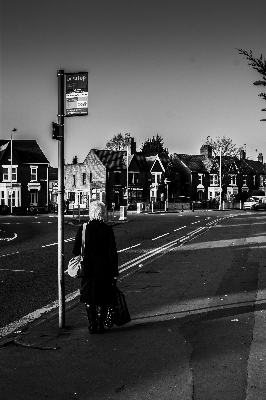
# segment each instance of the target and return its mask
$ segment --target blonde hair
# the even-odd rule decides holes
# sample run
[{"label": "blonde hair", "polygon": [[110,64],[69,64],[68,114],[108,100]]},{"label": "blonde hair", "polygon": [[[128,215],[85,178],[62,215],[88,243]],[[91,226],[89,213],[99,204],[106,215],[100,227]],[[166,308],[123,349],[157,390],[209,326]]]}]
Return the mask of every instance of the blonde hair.
[{"label": "blonde hair", "polygon": [[97,220],[101,221],[104,220],[106,212],[105,204],[97,200],[92,202],[91,203],[89,207],[89,216],[90,220]]}]

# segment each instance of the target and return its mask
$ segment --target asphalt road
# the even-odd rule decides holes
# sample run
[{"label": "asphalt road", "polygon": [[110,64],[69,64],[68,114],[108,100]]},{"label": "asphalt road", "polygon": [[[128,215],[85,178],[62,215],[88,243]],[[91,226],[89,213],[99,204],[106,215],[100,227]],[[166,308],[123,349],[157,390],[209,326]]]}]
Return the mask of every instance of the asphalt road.
[{"label": "asphalt road", "polygon": [[[34,383],[28,373],[28,368],[49,368],[55,363],[52,386],[42,377],[43,387],[51,394],[51,398],[59,398],[54,392],[55,387],[64,398],[76,390],[81,398],[110,399],[119,399],[220,400],[265,400],[266,347],[265,343],[266,317],[265,305],[266,291],[265,245],[266,241],[266,212],[241,212],[207,212],[161,215],[129,215],[130,222],[114,226],[120,258],[121,279],[119,285],[126,296],[133,321],[123,329],[111,330],[102,341],[99,337],[88,338],[83,307],[76,307],[68,318],[69,326],[73,327],[70,336],[66,336],[61,351],[50,356],[46,352],[28,353],[28,358],[35,354],[34,363],[29,362],[25,374],[21,378],[27,388]],[[16,371],[10,367],[14,360],[16,366],[23,357],[23,350],[8,345],[2,353],[2,364],[9,382],[10,393],[14,392],[10,370],[16,377]],[[62,363],[62,359],[71,361],[71,367],[79,371],[81,358],[86,365],[85,374],[79,376],[78,382],[72,379],[65,382],[65,376],[69,376],[69,362]],[[39,275],[43,272],[47,281],[55,279],[56,265],[46,274],[49,262],[44,268],[39,267]],[[77,227],[66,226],[66,246],[72,247],[71,238]],[[49,242],[43,241],[41,247],[37,246],[31,257],[48,249]],[[24,264],[25,269],[35,271],[29,255],[28,266]],[[4,244],[1,261],[9,257],[3,254],[9,248]],[[29,251],[20,250],[21,257]],[[61,339],[55,335],[53,344]],[[32,244],[36,239],[36,233],[32,238]]]},{"label": "asphalt road", "polygon": [[[3,327],[57,300],[58,296],[57,265],[57,215],[44,216],[2,216],[0,223],[0,302],[1,306],[0,319],[0,327]],[[114,225],[114,229],[119,253],[119,263],[121,274],[128,274],[151,258],[155,257],[189,235],[201,233],[211,224],[221,217],[221,212],[217,211],[200,212],[149,214],[143,214],[129,213],[127,222]],[[65,246],[65,257],[66,263],[70,257],[77,226],[71,224],[72,217],[66,217],[64,226]],[[79,281],[65,276],[65,294],[73,293],[79,289]],[[232,213],[228,211],[222,213],[223,218]]]}]

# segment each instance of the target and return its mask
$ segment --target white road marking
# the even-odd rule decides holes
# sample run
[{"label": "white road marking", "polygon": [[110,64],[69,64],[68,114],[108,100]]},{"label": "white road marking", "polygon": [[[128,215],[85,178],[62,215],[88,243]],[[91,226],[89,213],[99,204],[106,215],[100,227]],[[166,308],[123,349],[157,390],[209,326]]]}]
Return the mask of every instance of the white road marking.
[{"label": "white road marking", "polygon": [[187,227],[185,226],[178,228],[173,231],[176,231],[180,230]]},{"label": "white road marking", "polygon": [[18,234],[14,233],[14,236],[10,238],[0,238],[1,241],[10,241],[16,239],[17,235]]},{"label": "white road marking", "polygon": [[2,257],[11,256],[9,255],[19,254],[18,250],[17,252],[7,253],[9,254],[0,255],[0,259]]},{"label": "white road marking", "polygon": [[137,247],[141,245],[141,243],[134,245],[124,249],[118,251],[118,253],[121,252],[131,249]]},{"label": "white road marking", "polygon": [[[136,258],[120,266],[119,271],[122,272],[157,254],[164,251],[169,251],[175,245],[179,242],[182,246],[183,241],[192,239],[194,235],[207,228],[205,227],[201,227],[187,235],[179,239],[177,239],[158,248],[145,253],[144,255],[136,257]],[[58,308],[58,299],[42,308],[30,313],[18,320],[0,329],[0,337],[3,337],[21,328],[36,319],[42,316],[41,315],[50,311],[53,309]],[[78,296],[80,292],[79,290],[75,291],[76,292],[71,293],[65,297],[65,302],[69,302]],[[13,254],[20,253],[15,251],[15,253],[7,254],[0,257],[2,257]],[[212,224],[216,223],[214,220]]]},{"label": "white road marking", "polygon": [[153,241],[158,239],[167,235],[169,235],[169,233],[165,233],[165,234],[159,236],[155,238],[151,239]]},{"label": "white road marking", "polygon": [[34,273],[34,271],[20,270],[15,270],[9,269],[5,268],[7,269],[0,269],[0,271],[4,271],[17,272],[25,272]]},{"label": "white road marking", "polygon": [[[58,308],[58,300],[51,303],[40,309],[34,311],[34,312],[30,313],[18,320],[2,328],[0,328],[0,337],[3,337],[19,329],[20,329],[29,323],[38,318],[43,314],[48,312],[56,308]],[[72,300],[79,295],[79,290],[70,294],[65,297],[65,302],[68,302]]]}]

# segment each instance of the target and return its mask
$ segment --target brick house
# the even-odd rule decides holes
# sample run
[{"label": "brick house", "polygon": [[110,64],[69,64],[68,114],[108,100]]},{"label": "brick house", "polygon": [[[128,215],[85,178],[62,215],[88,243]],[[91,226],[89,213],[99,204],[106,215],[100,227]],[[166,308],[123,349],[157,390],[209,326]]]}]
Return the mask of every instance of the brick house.
[{"label": "brick house", "polygon": [[[9,207],[9,210],[19,208],[26,210],[30,207],[42,207],[47,209],[49,200],[48,189],[48,172],[49,162],[36,141],[37,140],[7,140],[0,140],[0,160],[1,164],[0,185],[0,199],[1,209]],[[11,154],[11,146],[12,148],[12,157]]]},{"label": "brick house", "polygon": [[132,137],[128,152],[124,151],[101,150],[91,149],[83,163],[69,164],[65,165],[65,191],[66,199],[70,200],[70,209],[79,205],[82,209],[88,206],[89,201],[96,199],[103,201],[110,209],[114,203],[116,208],[127,205],[127,186],[128,188],[128,204],[161,199],[161,183],[163,179],[166,168],[167,160],[166,155],[144,154],[140,152],[136,152],[136,144]]},{"label": "brick house", "polygon": [[[220,158],[216,157],[216,167],[208,168],[208,160],[213,155],[210,146],[205,145],[200,148],[200,155],[175,154],[173,159],[176,169],[180,175],[180,189],[181,196],[194,201],[204,201],[211,200],[218,196],[220,187],[219,178],[219,170]],[[246,159],[246,155],[243,150],[239,158],[235,157],[223,156],[221,161],[223,174],[222,185],[222,196],[223,200],[229,200],[236,199],[244,201],[247,197],[251,195],[254,190],[266,191],[266,168],[264,163],[262,154],[260,153],[257,161]]]},{"label": "brick house", "polygon": [[100,150],[92,149],[88,154],[83,163],[71,164],[65,165],[65,188],[66,198],[70,200],[70,208],[80,205],[81,208],[85,208],[91,200],[99,200],[104,202],[110,209],[113,202],[118,207],[126,204],[127,170],[127,151]]}]

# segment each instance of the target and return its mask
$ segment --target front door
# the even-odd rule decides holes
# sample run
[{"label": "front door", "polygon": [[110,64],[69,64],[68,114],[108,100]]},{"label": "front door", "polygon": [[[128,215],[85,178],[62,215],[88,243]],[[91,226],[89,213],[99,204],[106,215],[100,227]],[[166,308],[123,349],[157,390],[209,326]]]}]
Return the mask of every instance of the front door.
[{"label": "front door", "polygon": [[32,189],[30,192],[30,206],[37,206],[38,204],[38,193],[37,189]]},{"label": "front door", "polygon": [[115,191],[115,208],[118,209],[119,209],[120,205],[120,195],[119,191]]}]

